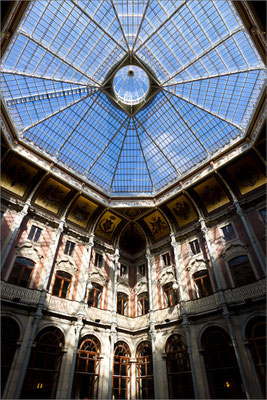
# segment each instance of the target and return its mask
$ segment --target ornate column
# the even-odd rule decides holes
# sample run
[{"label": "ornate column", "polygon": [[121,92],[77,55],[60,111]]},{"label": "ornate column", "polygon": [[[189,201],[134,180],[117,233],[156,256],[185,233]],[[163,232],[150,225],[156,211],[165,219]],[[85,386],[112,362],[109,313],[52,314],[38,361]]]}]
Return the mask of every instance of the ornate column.
[{"label": "ornate column", "polygon": [[112,315],[111,327],[110,340],[110,355],[109,376],[108,397],[108,399],[112,400],[112,384],[113,370],[114,350],[114,346],[117,340],[117,315],[116,311],[117,301],[117,275],[119,256],[120,258],[119,252],[119,248],[115,248],[114,263],[114,271],[113,290],[113,294]]},{"label": "ornate column", "polygon": [[146,249],[146,255],[148,271],[148,277],[149,299],[149,325],[150,327],[149,332],[151,337],[152,355],[153,370],[154,380],[154,398],[158,400],[158,381],[157,376],[156,355],[156,349],[155,345],[156,337],[156,333],[154,319],[153,298],[152,287],[151,266],[151,254],[149,246],[147,246]]},{"label": "ornate column", "polygon": [[179,267],[180,267],[180,255],[178,252],[178,245],[179,245],[176,241],[174,233],[172,232],[170,235],[171,240],[171,244],[173,248],[175,260],[175,267],[177,283],[178,283],[179,299],[182,301],[184,301],[184,293],[182,284],[181,279],[181,275]]},{"label": "ornate column", "polygon": [[216,264],[214,258],[212,254],[211,246],[208,235],[208,231],[205,222],[202,217],[199,221],[201,225],[201,229],[205,237],[206,242],[207,246],[215,277],[218,289],[220,302],[223,309],[223,316],[227,323],[228,328],[230,333],[231,341],[234,349],[238,364],[246,395],[247,399],[251,398],[250,394],[249,385],[246,376],[245,371],[236,339],[231,318],[231,315],[227,307],[227,305],[222,288]]},{"label": "ornate column", "polygon": [[245,228],[247,234],[257,257],[262,269],[265,274],[266,271],[266,261],[261,248],[260,247],[253,234],[249,224],[247,220],[246,215],[240,206],[239,202],[236,200],[234,200],[234,204],[236,208],[237,213],[240,217],[242,221]]},{"label": "ornate column", "polygon": [[54,263],[56,256],[57,250],[61,236],[62,232],[63,232],[64,226],[65,221],[64,220],[60,222],[53,245],[51,251],[53,255],[50,265],[48,269],[47,273],[37,308],[34,318],[30,336],[29,340],[23,361],[21,368],[15,393],[14,398],[19,399],[22,387],[26,373],[28,364],[30,357],[33,344],[35,338],[35,334],[40,320],[42,317],[42,313],[45,302],[48,284],[52,269],[53,269]]},{"label": "ornate column", "polygon": [[27,214],[30,206],[30,201],[26,202],[22,210],[18,213],[16,217],[14,226],[14,230],[9,241],[7,246],[3,254],[2,253],[1,264],[1,269],[2,269],[8,256],[11,249],[14,244],[15,241],[20,227],[24,218]]},{"label": "ornate column", "polygon": [[67,395],[67,399],[71,399],[71,395],[73,382],[75,369],[76,359],[78,350],[78,346],[80,338],[80,334],[81,330],[83,327],[83,319],[85,316],[83,312],[79,312],[77,316],[77,320],[75,323],[75,340],[74,345],[73,354],[70,372],[68,388]]},{"label": "ornate column", "polygon": [[88,279],[90,264],[92,249],[94,245],[94,236],[92,233],[89,238],[89,241],[87,245],[87,251],[88,251],[86,263],[85,276],[84,286],[83,288],[82,303],[85,303],[86,301],[87,290],[88,284]]}]

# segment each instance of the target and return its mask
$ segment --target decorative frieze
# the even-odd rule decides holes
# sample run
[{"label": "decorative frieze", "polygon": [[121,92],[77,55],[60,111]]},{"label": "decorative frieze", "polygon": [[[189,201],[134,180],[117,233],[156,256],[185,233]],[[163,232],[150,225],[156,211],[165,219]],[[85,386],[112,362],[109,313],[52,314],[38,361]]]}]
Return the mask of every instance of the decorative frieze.
[{"label": "decorative frieze", "polygon": [[251,299],[260,297],[264,297],[266,294],[266,279],[261,279],[261,280],[251,283],[251,284],[231,289],[227,289],[224,293],[226,301],[229,303],[238,302],[242,302],[247,299]]}]

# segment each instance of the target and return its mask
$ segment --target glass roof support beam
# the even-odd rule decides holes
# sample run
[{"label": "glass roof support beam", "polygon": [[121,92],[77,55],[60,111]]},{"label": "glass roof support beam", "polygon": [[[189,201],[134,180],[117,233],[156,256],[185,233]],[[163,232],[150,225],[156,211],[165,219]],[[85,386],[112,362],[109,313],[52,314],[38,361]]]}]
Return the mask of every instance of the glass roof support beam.
[{"label": "glass roof support beam", "polygon": [[212,51],[214,50],[220,45],[226,41],[234,35],[240,31],[244,31],[244,28],[241,26],[239,26],[231,33],[227,35],[221,40],[217,42],[212,46],[196,58],[191,61],[180,70],[171,77],[162,83],[162,85],[164,85],[176,76],[187,69],[193,64],[198,61],[204,56],[208,54]]},{"label": "glass roof support beam", "polygon": [[155,192],[155,188],[153,182],[150,172],[146,159],[143,149],[140,138],[138,132],[135,122],[134,117],[133,119],[133,123],[135,127],[136,132],[139,143],[142,153],[145,163],[148,173],[151,183],[153,192]]},{"label": "glass roof support beam", "polygon": [[155,145],[158,149],[168,161],[170,164],[174,169],[177,173],[178,175],[182,175],[181,174],[179,171],[170,160],[163,150],[159,147],[159,146],[147,131],[143,125],[138,119],[135,115],[135,118],[139,125],[140,125],[147,135]]},{"label": "glass roof support beam", "polygon": [[115,7],[114,2],[113,0],[110,0],[112,5],[112,7],[116,16],[116,18],[120,27],[123,37],[127,46],[128,52],[130,52],[130,50],[129,45],[127,40],[122,26],[118,15],[117,11]]},{"label": "glass roof support beam", "polygon": [[185,0],[176,10],[171,13],[167,19],[162,22],[156,30],[152,32],[152,34],[147,37],[144,41],[136,50],[136,52],[155,34],[159,31],[162,27],[163,26],[180,10],[180,8],[184,6],[189,0]]},{"label": "glass roof support beam", "polygon": [[247,72],[261,70],[265,70],[265,68],[258,66],[256,67],[249,67],[245,69],[236,70],[234,71],[217,74],[211,75],[204,77],[193,78],[191,79],[180,81],[182,82],[172,83],[170,84],[168,83],[165,85],[162,84],[161,86],[164,90],[165,88],[166,87],[173,86],[177,86],[181,84],[189,83],[194,82],[215,78],[226,76],[230,76],[232,75],[239,74]]},{"label": "glass roof support beam", "polygon": [[[79,81],[70,80],[62,78],[50,77],[37,74],[33,74],[25,72],[10,70],[4,68],[0,70],[2,71],[1,72],[9,74],[23,76],[33,78],[48,80],[58,82],[68,83],[72,84],[76,84],[81,86],[85,86],[85,83],[83,83]],[[99,84],[98,84],[95,86],[90,85],[90,87],[94,87],[99,88]]]},{"label": "glass roof support beam", "polygon": [[[103,149],[99,154],[97,157],[90,166],[85,172],[86,176],[87,175],[95,164],[105,151],[107,148],[113,141],[117,135],[123,127],[127,121],[128,123],[129,121],[129,116],[128,116],[111,138]],[[128,126],[127,127],[128,129]]]},{"label": "glass roof support beam", "polygon": [[224,118],[217,114],[209,110],[206,110],[206,109],[191,101],[180,96],[175,93],[170,91],[165,88],[163,88],[163,91],[165,91],[173,95],[182,100],[187,102],[192,105],[206,112],[223,121],[235,127],[244,133],[245,133],[244,128],[243,128],[237,124]]},{"label": "glass roof support beam", "polygon": [[76,89],[62,90],[55,91],[46,93],[37,93],[30,96],[20,97],[15,98],[6,101],[7,105],[11,105],[30,102],[57,97],[67,96],[81,92],[87,92],[85,93],[90,94],[95,93],[88,88],[78,89],[77,87]]},{"label": "glass roof support beam", "polygon": [[31,125],[24,128],[20,133],[22,134],[29,129],[34,127],[48,119],[54,116],[68,108],[87,98],[96,93],[96,92],[88,94],[87,95],[75,101],[60,109],[53,113],[38,121]]},{"label": "glass roof support beam", "polygon": [[48,47],[44,45],[38,41],[30,35],[21,29],[20,29],[17,31],[26,37],[31,40],[36,44],[51,54],[56,58],[60,60],[78,72],[86,77],[91,81],[92,81],[98,86],[100,86],[99,83],[76,67],[75,66],[73,63],[71,63],[64,58],[60,56]]},{"label": "glass roof support beam", "polygon": [[86,109],[84,114],[83,115],[75,125],[72,130],[69,134],[68,136],[60,147],[57,151],[55,155],[57,157],[59,153],[66,143],[76,130],[77,128],[83,120],[86,115],[88,112],[92,107],[98,98],[100,94],[100,91],[96,96],[92,103],[91,103],[90,107]]},{"label": "glass roof support beam", "polygon": [[172,103],[169,98],[168,98],[164,92],[163,90],[162,92],[164,96],[170,104],[175,111],[179,116],[180,118],[184,123],[187,127],[191,133],[195,138],[203,149],[207,154],[209,160],[211,157],[211,155],[207,149],[201,141],[196,134],[191,128],[188,124],[183,117]]},{"label": "glass roof support beam", "polygon": [[125,134],[122,145],[121,146],[120,153],[119,153],[117,162],[115,167],[114,170],[113,176],[111,181],[109,189],[109,193],[112,193],[112,186],[114,181],[118,166],[121,156],[123,148],[124,148],[124,144],[127,136],[129,124],[130,124],[130,119],[128,119],[128,123]]},{"label": "glass roof support beam", "polygon": [[71,0],[72,3],[76,5],[79,10],[86,15],[88,19],[94,23],[92,24],[94,24],[104,33],[114,42],[125,52],[126,52],[125,48],[111,35],[99,24],[86,12],[87,11],[83,9],[76,0]]},{"label": "glass roof support beam", "polygon": [[138,30],[136,34],[136,36],[133,44],[132,51],[133,52],[134,52],[134,48],[136,44],[138,37],[142,27],[143,21],[144,21],[147,10],[150,4],[150,1],[152,0],[148,0],[144,11],[143,14]]}]

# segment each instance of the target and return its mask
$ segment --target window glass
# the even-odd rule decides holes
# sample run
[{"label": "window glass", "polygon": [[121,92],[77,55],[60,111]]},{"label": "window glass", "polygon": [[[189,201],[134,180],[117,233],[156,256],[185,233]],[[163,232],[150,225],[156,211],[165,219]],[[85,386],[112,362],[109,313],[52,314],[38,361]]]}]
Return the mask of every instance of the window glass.
[{"label": "window glass", "polygon": [[245,254],[244,256],[239,256],[234,258],[228,262],[230,270],[231,273],[235,284],[237,286],[248,284],[255,281],[255,279],[256,279],[248,258]]},{"label": "window glass", "polygon": [[95,259],[95,265],[96,267],[101,268],[102,266],[103,256],[101,254],[97,253],[96,252]]},{"label": "window glass", "polygon": [[138,266],[138,279],[142,279],[141,278],[146,276],[146,269],[145,264]]},{"label": "window glass", "polygon": [[68,240],[67,239],[65,246],[64,254],[70,255],[71,256],[73,252],[75,245],[75,243]]},{"label": "window glass", "polygon": [[172,285],[174,284],[170,283],[168,284],[167,284],[163,287],[164,301],[164,306],[167,307],[171,307],[177,304],[178,304],[178,295],[176,290],[173,290]]},{"label": "window glass", "polygon": [[122,293],[118,293],[117,298],[117,313],[121,314],[122,315],[128,316],[128,296],[126,294]]},{"label": "window glass", "polygon": [[168,253],[166,253],[162,255],[163,264],[164,266],[168,266],[171,265],[170,254]]},{"label": "window glass", "polygon": [[95,283],[94,282],[93,287],[89,292],[88,303],[88,305],[93,307],[100,308],[101,304],[102,291],[102,287],[99,285]]},{"label": "window glass", "polygon": [[224,237],[225,240],[228,241],[233,239],[237,237],[236,236],[235,233],[231,224],[230,224],[226,225],[226,226],[222,228],[222,230]]},{"label": "window glass", "polygon": [[24,287],[28,287],[30,283],[32,274],[33,274],[34,266],[35,265],[33,261],[29,259],[21,257],[17,257],[16,259],[8,281],[9,283]]},{"label": "window glass", "polygon": [[199,272],[193,275],[193,279],[196,291],[197,297],[203,297],[209,295],[213,293],[210,280],[208,273],[208,271],[199,271]]},{"label": "window glass", "polygon": [[32,225],[30,232],[28,236],[29,241],[30,240],[34,240],[32,241],[38,242],[39,239],[42,231],[42,229],[36,226]]},{"label": "window glass", "polygon": [[120,264],[120,276],[124,278],[127,278],[128,276],[128,267],[122,264]]},{"label": "window glass", "polygon": [[200,247],[198,239],[196,239],[190,242],[189,243],[191,251],[194,255],[200,253]]},{"label": "window glass", "polygon": [[69,274],[63,271],[57,271],[52,292],[53,295],[63,298],[67,298],[70,287],[72,276]]}]

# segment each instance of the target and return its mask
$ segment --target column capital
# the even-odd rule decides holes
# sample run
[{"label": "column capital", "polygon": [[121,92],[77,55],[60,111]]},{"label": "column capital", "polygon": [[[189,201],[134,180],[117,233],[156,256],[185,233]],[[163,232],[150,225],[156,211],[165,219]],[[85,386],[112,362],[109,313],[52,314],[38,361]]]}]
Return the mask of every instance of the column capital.
[{"label": "column capital", "polygon": [[89,242],[88,240],[87,246],[92,247],[94,246],[94,239],[95,235],[93,234],[92,233],[89,237]]},{"label": "column capital", "polygon": [[200,216],[199,221],[202,232],[204,232],[205,234],[209,231],[208,230],[205,223],[204,219],[201,217]]},{"label": "column capital", "polygon": [[117,262],[118,262],[118,261],[120,257],[119,248],[118,246],[115,250],[114,257],[114,261]]},{"label": "column capital", "polygon": [[65,223],[65,219],[64,219],[62,220],[61,220],[58,227],[58,231],[60,231],[62,233],[64,229]]},{"label": "column capital", "polygon": [[151,258],[151,256],[150,247],[148,246],[146,246],[146,258]]},{"label": "column capital", "polygon": [[241,207],[238,201],[236,200],[235,199],[234,203],[236,210],[239,215],[244,215],[244,212]]}]

